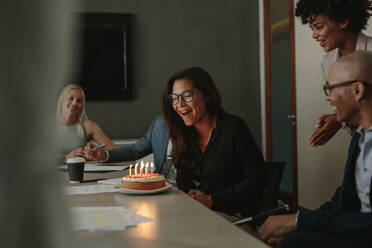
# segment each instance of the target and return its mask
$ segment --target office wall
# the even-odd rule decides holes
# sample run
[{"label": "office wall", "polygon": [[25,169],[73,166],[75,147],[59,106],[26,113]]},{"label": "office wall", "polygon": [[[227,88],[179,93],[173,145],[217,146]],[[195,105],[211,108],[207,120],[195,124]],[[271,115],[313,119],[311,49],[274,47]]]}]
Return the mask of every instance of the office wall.
[{"label": "office wall", "polygon": [[134,99],[130,101],[120,101],[88,102],[87,107],[88,116],[101,125],[105,132],[112,138],[134,138],[142,136],[155,116],[161,114],[161,108],[160,99],[166,80],[175,72],[191,66],[200,66],[204,68],[212,75],[222,95],[224,108],[228,111],[239,115],[247,122],[257,142],[261,145],[260,95],[259,75],[259,39],[258,16],[258,2],[241,0],[225,1],[203,0],[113,0],[109,1],[97,0],[83,1],[84,6],[76,11],[97,12],[126,13],[133,13],[133,73]]},{"label": "office wall", "polygon": [[[341,184],[346,157],[347,148],[351,138],[344,130],[339,131],[333,139],[329,143],[324,146],[318,147],[312,147],[308,145],[308,138],[314,129],[316,120],[323,114],[329,113],[333,113],[333,110],[325,100],[325,97],[322,89],[323,79],[321,75],[320,64],[323,55],[323,51],[317,42],[312,39],[310,28],[301,24],[300,20],[296,18],[295,23],[296,70],[297,116],[298,169],[299,205],[308,208],[315,208],[331,198],[336,188]],[[372,33],[372,28],[367,29],[367,33]]]}]

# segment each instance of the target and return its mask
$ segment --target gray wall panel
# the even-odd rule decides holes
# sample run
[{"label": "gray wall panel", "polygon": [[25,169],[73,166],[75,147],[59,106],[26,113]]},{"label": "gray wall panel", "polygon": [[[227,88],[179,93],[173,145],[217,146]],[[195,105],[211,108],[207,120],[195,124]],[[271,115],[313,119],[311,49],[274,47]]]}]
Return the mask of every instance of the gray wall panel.
[{"label": "gray wall panel", "polygon": [[247,123],[255,137],[256,141],[261,145],[260,95],[259,76],[259,55],[258,2],[241,0],[229,1],[221,1],[205,0],[201,1],[171,0],[114,0],[110,1],[94,0],[84,1],[85,7],[78,11],[93,12],[133,13],[133,79],[134,101],[88,102],[87,107],[88,116],[99,124],[111,138],[134,138],[142,136],[155,116],[162,113],[160,99],[164,85],[171,74],[187,67],[200,66],[207,70],[213,77],[222,95],[223,101],[223,106],[228,112],[240,115]]}]

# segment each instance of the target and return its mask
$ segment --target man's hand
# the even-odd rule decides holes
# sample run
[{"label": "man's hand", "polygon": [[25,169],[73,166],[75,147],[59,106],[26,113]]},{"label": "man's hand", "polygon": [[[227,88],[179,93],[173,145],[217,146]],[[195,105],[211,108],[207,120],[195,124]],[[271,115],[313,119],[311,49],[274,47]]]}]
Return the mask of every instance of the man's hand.
[{"label": "man's hand", "polygon": [[258,231],[259,238],[265,242],[269,243],[269,242],[276,245],[281,242],[282,238],[287,234],[295,231],[296,229],[296,214],[292,214],[288,215],[284,215],[272,216],[268,217],[268,218],[260,228]]},{"label": "man's hand", "polygon": [[84,149],[84,155],[87,159],[92,160],[101,161],[106,160],[106,151],[105,153],[103,146],[102,148],[98,148],[94,145],[89,142],[88,142]]},{"label": "man's hand", "polygon": [[315,131],[313,133],[309,138],[309,144],[312,146],[317,146],[326,144],[337,132],[341,127],[341,123],[337,121],[336,114],[327,114],[329,115],[324,115],[319,118],[317,122],[315,127]]},{"label": "man's hand", "polygon": [[212,208],[213,204],[212,200],[211,195],[207,195],[202,192],[203,191],[195,190],[191,189],[187,194],[192,198],[196,200],[204,205],[209,208]]},{"label": "man's hand", "polygon": [[280,244],[284,238],[284,236],[280,237],[272,237],[267,240],[266,243],[271,246],[277,248],[281,245]]}]

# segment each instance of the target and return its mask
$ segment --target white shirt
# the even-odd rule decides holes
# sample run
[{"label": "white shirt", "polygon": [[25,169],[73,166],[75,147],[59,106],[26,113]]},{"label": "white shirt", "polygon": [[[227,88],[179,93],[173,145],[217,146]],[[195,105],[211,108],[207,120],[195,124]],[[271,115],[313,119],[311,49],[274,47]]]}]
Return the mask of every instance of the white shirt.
[{"label": "white shirt", "polygon": [[[166,177],[167,181],[171,183],[176,185],[177,184],[176,181],[177,171],[174,165],[172,163],[170,170],[169,168],[169,172],[166,172],[166,175],[163,175]],[[172,149],[172,145],[171,140],[169,140],[167,149],[166,158],[167,159],[171,159],[170,156]],[[164,162],[162,174],[164,172],[165,160]]]},{"label": "white shirt", "polygon": [[357,159],[355,169],[355,177],[357,193],[361,203],[361,207],[360,212],[371,212],[370,192],[372,173],[372,127],[368,128],[365,132],[360,126],[357,130],[361,135],[358,143],[359,143],[360,152]]},{"label": "white shirt", "polygon": [[[335,48],[324,55],[323,58],[321,65],[322,73],[324,80],[327,80],[328,72],[331,66],[335,61],[339,59],[339,53],[338,48]],[[361,32],[358,36],[356,47],[355,49],[356,51],[361,50],[365,50],[372,51],[372,37],[370,37],[362,33]]]}]

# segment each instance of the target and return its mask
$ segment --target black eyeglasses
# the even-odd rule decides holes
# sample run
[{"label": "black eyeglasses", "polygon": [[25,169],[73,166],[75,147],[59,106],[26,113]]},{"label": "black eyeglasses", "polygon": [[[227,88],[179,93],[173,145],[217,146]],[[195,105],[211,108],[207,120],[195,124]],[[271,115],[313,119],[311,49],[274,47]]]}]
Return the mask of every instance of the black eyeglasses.
[{"label": "black eyeglasses", "polygon": [[364,83],[363,81],[357,80],[350,80],[352,81],[347,81],[334,84],[330,85],[327,80],[326,82],[323,86],[323,89],[326,96],[329,96],[330,92],[330,90],[334,88],[347,86],[352,84],[356,82],[359,82]]},{"label": "black eyeglasses", "polygon": [[179,103],[179,99],[181,96],[182,101],[188,103],[193,101],[193,95],[198,92],[196,92],[191,90],[187,90],[182,93],[183,94],[177,95],[179,94],[174,94],[174,93],[167,96],[167,100],[170,104],[175,105],[177,105]]}]

